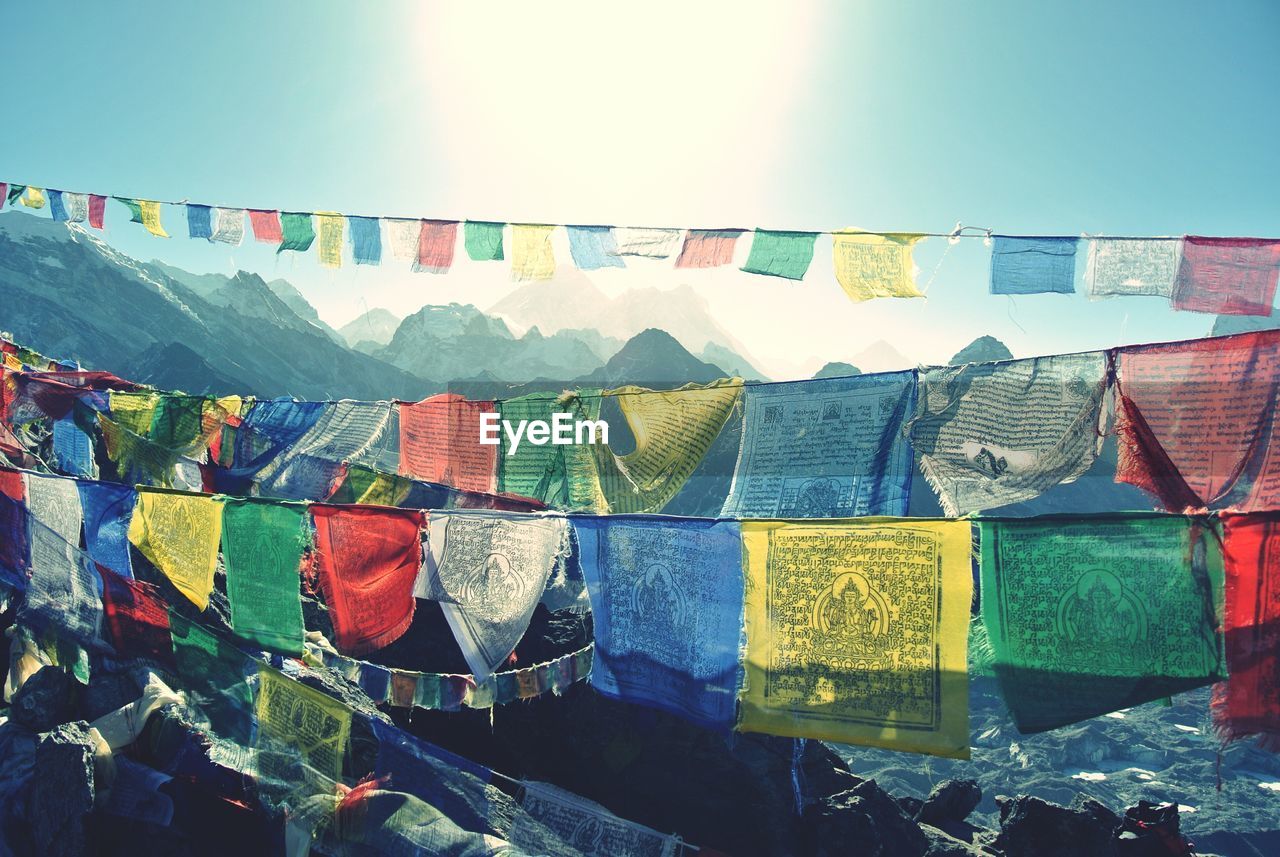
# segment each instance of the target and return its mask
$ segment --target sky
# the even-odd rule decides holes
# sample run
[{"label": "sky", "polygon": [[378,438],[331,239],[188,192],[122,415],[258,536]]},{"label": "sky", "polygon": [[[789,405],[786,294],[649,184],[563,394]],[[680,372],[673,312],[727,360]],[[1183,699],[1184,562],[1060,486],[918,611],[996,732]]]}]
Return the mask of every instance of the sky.
[{"label": "sky", "polygon": [[[1013,234],[1280,235],[1280,163],[1275,154],[1280,115],[1280,5],[1273,2],[896,3],[802,0],[785,3],[647,2],[643,4],[281,0],[192,5],[141,1],[121,4],[74,2],[0,5],[0,29],[15,48],[0,64],[8,125],[0,141],[0,179],[68,190],[239,206],[353,214],[560,223],[949,232],[957,222]],[[938,238],[915,252],[927,299],[850,303],[831,275],[829,244],[819,243],[814,266],[801,284],[736,271],[675,271],[669,262],[640,262],[591,277],[609,295],[636,287],[690,285],[771,378],[805,377],[827,360],[846,360],[879,339],[920,362],[942,362],[978,335],[995,334],[1019,356],[1202,336],[1213,317],[1172,311],[1160,299],[987,295],[989,249],[976,239],[952,246]],[[427,303],[465,302],[486,308],[514,288],[506,265],[458,262],[448,275],[414,274],[400,266],[320,268],[314,259],[251,244],[234,248],[188,239],[180,210],[164,210],[171,240],[154,239],[111,202],[105,239],[131,255],[201,271],[249,270],[290,280],[335,327],[378,305],[404,315]],[[562,233],[556,256],[569,263]]]}]

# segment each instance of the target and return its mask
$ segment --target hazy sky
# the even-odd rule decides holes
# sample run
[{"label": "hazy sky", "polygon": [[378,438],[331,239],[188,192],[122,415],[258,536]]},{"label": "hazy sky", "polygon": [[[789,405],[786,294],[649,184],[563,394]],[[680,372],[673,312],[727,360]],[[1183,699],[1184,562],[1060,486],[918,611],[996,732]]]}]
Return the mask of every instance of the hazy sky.
[{"label": "hazy sky", "polygon": [[[1279,235],[1280,3],[950,2],[619,3],[236,2],[199,5],[164,2],[3,4],[0,19],[10,49],[3,65],[6,130],[0,141],[0,178],[73,190],[243,206],[397,216],[700,227],[863,228],[947,232],[957,221],[1014,233]],[[605,291],[688,283],[704,294],[720,320],[774,378],[807,375],[825,360],[846,359],[880,338],[920,361],[942,361],[978,334],[995,333],[1021,355],[1202,335],[1213,318],[1172,312],[1156,298],[1090,302],[1085,296],[988,297],[987,247],[931,241],[916,251],[929,299],[851,304],[830,275],[829,246],[820,242],[813,270],[801,285],[729,270],[676,273],[668,263],[640,263],[593,278]],[[335,326],[376,305],[404,314],[426,303],[464,301],[486,308],[512,288],[505,265],[459,262],[448,276],[410,273],[402,267],[322,269],[313,260],[251,244],[236,249],[187,239],[180,211],[164,211],[172,240],[153,239],[109,202],[107,240],[142,259],[159,258],[198,271],[250,270],[291,279]]]}]

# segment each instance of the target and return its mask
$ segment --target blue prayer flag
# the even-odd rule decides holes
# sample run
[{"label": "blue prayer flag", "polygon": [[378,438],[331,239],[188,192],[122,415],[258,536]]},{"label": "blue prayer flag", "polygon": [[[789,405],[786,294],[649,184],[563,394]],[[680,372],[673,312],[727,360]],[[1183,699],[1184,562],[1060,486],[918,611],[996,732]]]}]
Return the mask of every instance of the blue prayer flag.
[{"label": "blue prayer flag", "polygon": [[354,259],[356,264],[365,264],[376,265],[380,264],[382,250],[380,220],[374,217],[349,216],[347,219],[351,238]]},{"label": "blue prayer flag", "polygon": [[63,195],[62,191],[49,189],[47,193],[50,205],[51,214],[54,221],[65,222],[69,220],[68,213],[64,204]]},{"label": "blue prayer flag", "polygon": [[599,692],[622,700],[663,709],[708,728],[726,730],[733,726],[741,674],[740,653],[743,643],[743,586],[740,527],[737,522],[638,516],[573,517],[579,543],[581,563],[591,602],[596,650],[590,681]]},{"label": "blue prayer flag", "polygon": [[53,421],[52,433],[53,451],[57,469],[62,474],[92,478],[94,461],[93,443],[89,435],[77,426],[73,414],[70,413]]},{"label": "blue prayer flag", "polygon": [[625,262],[616,253],[616,243],[611,226],[567,226],[566,230],[569,238],[571,254],[576,267],[582,270],[594,270],[606,267],[625,267]]},{"label": "blue prayer flag", "polygon": [[1075,261],[1078,239],[1074,237],[1027,237],[995,236],[991,264],[990,293],[997,294],[1075,293],[1074,279]]},{"label": "blue prayer flag", "polygon": [[753,386],[744,389],[744,422],[734,480],[721,514],[727,518],[816,518],[907,515],[913,468],[912,447],[903,430],[915,411],[916,371],[907,371]]},{"label": "blue prayer flag", "polygon": [[131,486],[111,483],[78,480],[77,484],[83,513],[83,523],[86,551],[94,561],[124,577],[133,578],[129,546],[128,531],[136,500],[136,492]]},{"label": "blue prayer flag", "polygon": [[483,766],[420,739],[377,718],[370,717],[368,721],[377,744],[374,773],[380,776],[390,775],[390,790],[414,795],[439,811],[465,830],[487,830],[490,823],[485,785],[491,780],[492,772]]},{"label": "blue prayer flag", "polygon": [[212,236],[211,207],[206,205],[193,204],[187,203],[186,210],[190,238],[204,238],[209,240]]}]

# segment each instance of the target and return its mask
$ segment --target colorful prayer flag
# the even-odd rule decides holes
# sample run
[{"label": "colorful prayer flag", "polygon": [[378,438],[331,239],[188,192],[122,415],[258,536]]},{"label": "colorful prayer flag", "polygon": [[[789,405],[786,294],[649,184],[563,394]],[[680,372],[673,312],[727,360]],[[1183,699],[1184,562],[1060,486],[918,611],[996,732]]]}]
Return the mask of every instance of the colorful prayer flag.
[{"label": "colorful prayer flag", "polygon": [[675,263],[675,268],[705,268],[732,265],[737,239],[743,234],[743,230],[734,229],[726,230],[701,230],[691,229],[686,232],[681,252]]},{"label": "colorful prayer flag", "polygon": [[243,499],[226,501],[222,511],[222,550],[226,571],[232,630],[239,636],[271,651],[296,656],[302,654],[304,629],[300,593],[300,566],[309,531],[304,531],[305,505]]},{"label": "colorful prayer flag", "polygon": [[1078,239],[1073,237],[1037,237],[995,236],[991,260],[990,292],[994,294],[1013,295],[1045,293],[1075,293],[1074,279],[1075,261]]},{"label": "colorful prayer flag", "polygon": [[282,239],[277,252],[288,250],[299,252],[304,252],[309,249],[315,238],[311,213],[295,212],[280,212],[280,219],[282,234]]},{"label": "colorful prayer flag", "polygon": [[1173,293],[1174,309],[1206,313],[1266,316],[1271,314],[1280,273],[1280,240],[1252,238],[1215,238],[1187,235],[1183,241],[1181,259]]},{"label": "colorful prayer flag", "polygon": [[42,189],[30,186],[27,186],[25,195],[23,195],[20,201],[23,206],[34,209],[39,209],[44,207],[46,203],[46,199]]},{"label": "colorful prayer flag", "polygon": [[162,226],[160,208],[161,203],[154,201],[115,197],[120,202],[130,210],[131,216],[130,222],[141,223],[153,236],[167,238],[170,237]]},{"label": "colorful prayer flag", "polygon": [[414,271],[446,275],[451,267],[455,249],[458,223],[449,221],[421,220],[417,255]]},{"label": "colorful prayer flag", "polygon": [[614,227],[613,238],[616,244],[616,254],[624,256],[637,256],[660,259],[669,257],[674,252],[681,235],[679,229],[630,227]]},{"label": "colorful prayer flag", "polygon": [[493,222],[468,221],[464,222],[464,246],[471,261],[500,261],[504,260],[503,241],[503,232],[506,224]]},{"label": "colorful prayer flag", "polygon": [[1090,297],[1143,295],[1171,298],[1178,267],[1181,239],[1132,239],[1099,237],[1091,239],[1085,277]]},{"label": "colorful prayer flag", "polygon": [[244,234],[244,209],[216,207],[213,210],[213,226],[210,240],[216,242],[237,246],[242,243]]},{"label": "colorful prayer flag", "polygon": [[314,215],[318,230],[319,237],[318,256],[321,266],[334,268],[342,266],[342,248],[344,237],[344,217],[340,214],[333,212],[318,212]]},{"label": "colorful prayer flag", "polygon": [[283,235],[280,212],[273,210],[256,210],[250,209],[249,214],[251,227],[255,240],[259,242],[279,245],[283,240]]},{"label": "colorful prayer flag", "polygon": [[421,511],[362,506],[335,506],[316,504],[311,507],[316,530],[316,551],[320,583],[331,616],[336,647],[344,653],[357,655],[383,648],[402,636],[411,623],[414,611],[414,585],[422,558],[421,539],[422,515]]},{"label": "colorful prayer flag", "polygon": [[126,578],[133,578],[128,532],[138,496],[132,486],[96,481],[78,480],[77,484],[82,508],[85,550],[95,562]]},{"label": "colorful prayer flag", "polygon": [[104,229],[104,221],[106,197],[102,195],[90,194],[88,201],[88,218],[91,227],[97,229]]},{"label": "colorful prayer flag", "polygon": [[745,272],[797,280],[803,279],[812,260],[817,233],[757,230],[753,234],[753,239],[747,261],[741,269]]},{"label": "colorful prayer flag", "polygon": [[201,205],[188,203],[185,207],[190,238],[194,239],[199,238],[210,239],[212,235],[212,208],[207,205]]},{"label": "colorful prayer flag", "polygon": [[493,492],[497,468],[498,445],[483,445],[479,443],[481,414],[498,412],[497,403],[492,401],[471,401],[458,394],[440,394],[415,403],[399,403],[400,446],[399,473],[413,478],[442,484],[469,491]]},{"label": "colorful prayer flag", "polygon": [[841,232],[833,235],[833,265],[836,278],[850,299],[857,302],[884,297],[924,297],[914,283],[915,268],[912,256],[913,246],[925,236],[914,234],[874,234],[858,232]]},{"label": "colorful prayer flag", "polygon": [[[597,448],[578,444],[564,445],[521,443],[512,448],[509,436],[504,433],[498,451],[498,490],[502,493],[534,498],[555,506],[583,511],[606,511],[601,493],[591,450]],[[556,413],[569,413],[574,421],[598,421],[601,401],[598,390],[581,390],[578,394],[560,395],[549,393],[536,393],[502,401],[497,405],[501,419],[516,424],[523,420],[551,421]]]},{"label": "colorful prayer flag", "polygon": [[139,487],[138,500],[128,531],[129,540],[148,560],[166,576],[176,589],[202,610],[206,609],[213,586],[221,529],[222,498],[205,495],[194,495]]},{"label": "colorful prayer flag", "polygon": [[555,227],[550,225],[522,224],[512,224],[512,279],[519,281],[551,279],[555,273],[555,260],[550,238]]},{"label": "colorful prayer flag", "polygon": [[351,731],[352,711],[338,699],[288,678],[273,669],[264,668],[259,671],[260,681],[256,709],[259,728],[257,742],[261,778],[269,782],[292,783],[298,779],[293,762],[282,759],[280,745],[290,748],[298,754],[304,767],[303,779],[323,778],[321,782],[340,783]]},{"label": "colorful prayer flag", "polygon": [[382,221],[387,231],[388,244],[393,258],[405,261],[411,261],[416,263],[421,232],[421,220],[412,219],[384,218]]},{"label": "colorful prayer flag", "polygon": [[382,251],[380,222],[378,218],[368,217],[349,216],[347,220],[351,238],[353,259],[357,265],[380,265]]},{"label": "colorful prayer flag", "polygon": [[707,728],[728,730],[734,722],[737,693],[741,679],[740,657],[743,615],[742,546],[738,522],[720,521],[583,516],[573,518],[582,570],[590,596],[596,649],[591,684],[607,696],[663,709]]},{"label": "colorful prayer flag", "polygon": [[605,226],[567,226],[566,230],[570,246],[571,256],[576,267],[581,270],[595,270],[608,267],[625,268],[625,263],[618,253],[612,228]]},{"label": "colorful prayer flag", "polygon": [[168,665],[174,662],[168,608],[154,585],[131,579],[99,564],[98,571],[103,585],[102,598],[105,630],[117,656],[123,659],[142,658]]},{"label": "colorful prayer flag", "polygon": [[28,517],[25,504],[25,483],[22,472],[0,468],[0,578],[8,585],[18,590],[24,589],[27,581],[29,553]]},{"label": "colorful prayer flag", "polygon": [[958,758],[969,758],[967,641],[972,591],[970,524],[966,521],[862,519],[804,523],[744,521],[742,528],[746,573],[746,654],[744,686],[740,696],[739,730],[872,746]]},{"label": "colorful prayer flag", "polygon": [[48,192],[48,198],[50,209],[52,219],[56,222],[67,222],[68,216],[63,200],[63,193],[59,190],[50,189]]},{"label": "colorful prayer flag", "polygon": [[1216,604],[1222,583],[1221,553],[1206,522],[1190,518],[1137,513],[1068,519],[980,520],[982,547],[982,612],[1005,700],[1020,733],[1044,731],[1212,683],[1224,677]]},{"label": "colorful prayer flag", "polygon": [[62,192],[60,193],[66,212],[68,222],[84,222],[87,218],[89,210],[89,196],[84,193]]}]

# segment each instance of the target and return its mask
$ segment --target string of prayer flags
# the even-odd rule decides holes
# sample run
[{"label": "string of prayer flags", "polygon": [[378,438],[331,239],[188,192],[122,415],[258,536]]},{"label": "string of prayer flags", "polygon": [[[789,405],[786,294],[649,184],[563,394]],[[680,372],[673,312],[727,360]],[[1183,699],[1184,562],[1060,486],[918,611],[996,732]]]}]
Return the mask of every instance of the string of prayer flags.
[{"label": "string of prayer flags", "polygon": [[825,518],[907,514],[914,463],[905,425],[915,409],[916,372],[910,371],[744,387],[744,424],[734,479],[720,515],[726,518]]},{"label": "string of prayer flags", "polygon": [[46,199],[42,189],[31,186],[25,186],[25,192],[20,201],[23,206],[34,209],[40,209],[44,207],[46,203]]},{"label": "string of prayer flags", "polygon": [[744,231],[736,229],[718,230],[705,230],[691,229],[686,232],[681,251],[675,263],[675,268],[706,268],[732,265],[737,240]]},{"label": "string of prayer flags", "polygon": [[234,208],[214,207],[213,212],[213,224],[212,233],[209,237],[210,241],[237,246],[242,243],[244,234],[244,209]]},{"label": "string of prayer flags", "polygon": [[525,224],[512,224],[512,279],[518,281],[551,279],[555,273],[555,265],[554,252],[550,240],[554,227],[549,225]]},{"label": "string of prayer flags", "polygon": [[696,469],[719,434],[738,400],[743,388],[742,378],[719,380],[703,386],[691,384],[671,391],[654,391],[634,386],[621,387],[607,392],[606,396],[616,401],[635,440],[635,450],[619,457],[608,445],[599,444],[589,447],[595,455],[601,490],[609,511],[616,513],[640,513],[660,511],[679,491]]},{"label": "string of prayer flags", "polygon": [[849,298],[855,302],[884,297],[912,298],[925,296],[915,286],[915,268],[912,256],[914,245],[925,236],[914,234],[875,234],[853,231],[846,231],[833,234],[833,265],[836,278]]},{"label": "string of prayer flags", "polygon": [[567,226],[566,230],[569,242],[571,255],[575,266],[581,270],[596,270],[607,267],[624,268],[625,264],[618,251],[614,236],[614,230],[606,226]]},{"label": "string of prayer flags", "polygon": [[748,258],[742,269],[746,272],[795,280],[803,280],[812,261],[817,233],[755,230]]},{"label": "string of prayer flags", "polygon": [[94,561],[124,577],[132,578],[133,574],[128,535],[131,520],[137,500],[137,494],[132,486],[83,479],[76,482],[83,514],[83,526],[85,550]]},{"label": "string of prayer flags", "polygon": [[421,511],[377,507],[316,505],[310,507],[316,530],[317,560],[320,583],[332,619],[335,646],[344,653],[359,655],[385,647],[403,635],[412,622],[414,610],[414,585],[421,563]]},{"label": "string of prayer flags", "polygon": [[612,230],[616,254],[622,256],[633,256],[663,259],[672,255],[681,236],[679,229],[659,228],[617,227]]},{"label": "string of prayer flags", "polygon": [[382,256],[381,229],[379,218],[369,217],[348,216],[347,220],[351,238],[353,260],[358,265],[380,265]]},{"label": "string of prayer flags", "polygon": [[283,240],[283,232],[280,212],[275,210],[257,210],[249,209],[249,214],[251,229],[257,242],[279,245]]},{"label": "string of prayer flags", "polygon": [[497,463],[498,445],[479,445],[481,414],[497,412],[497,402],[468,400],[457,394],[440,394],[415,403],[400,403],[399,409],[400,445],[400,474],[416,479],[448,485],[464,490],[483,492],[493,492]]},{"label": "string of prayer flags", "polygon": [[1170,238],[1131,239],[1098,237],[1090,240],[1085,279],[1087,290],[1092,298],[1139,295],[1171,298],[1177,273],[1182,239]]},{"label": "string of prayer flags", "polygon": [[966,521],[861,519],[804,523],[750,521],[741,524],[746,578],[745,615],[746,639],[745,679],[740,697],[738,730],[871,746],[968,759],[967,639],[972,591],[970,524]]},{"label": "string of prayer flags", "polygon": [[466,221],[464,225],[464,246],[470,260],[479,262],[504,260],[503,235],[505,224],[496,222]]},{"label": "string of prayer flags", "polygon": [[342,263],[342,250],[344,239],[344,225],[345,219],[342,215],[335,212],[316,212],[314,216],[318,229],[319,242],[318,247],[318,256],[319,262],[322,266],[334,268],[340,267]]},{"label": "string of prayer flags", "polygon": [[428,555],[413,594],[439,602],[445,617],[477,682],[483,682],[505,661],[522,638],[554,567],[561,561],[566,550],[566,520],[562,518],[502,514],[433,512],[429,518]]},{"label": "string of prayer flags", "polygon": [[1229,506],[1246,511],[1275,509],[1280,502],[1280,446],[1275,437],[1275,411],[1280,391],[1280,331],[1259,331],[1230,337],[1121,348],[1116,351],[1116,433],[1119,443],[1116,479],[1152,492],[1168,510]]},{"label": "string of prayer flags", "polygon": [[728,731],[733,726],[741,669],[743,591],[740,530],[737,522],[654,518],[588,517],[574,519],[582,570],[590,594],[596,650],[591,685],[607,696],[660,708],[708,728]]},{"label": "string of prayer flags", "polygon": [[1257,734],[1263,747],[1274,749],[1280,745],[1280,630],[1280,515],[1273,512],[1262,514],[1226,514],[1222,518],[1225,571],[1224,634],[1229,681],[1215,685],[1211,708],[1216,732],[1227,742]]},{"label": "string of prayer flags", "polygon": [[287,250],[303,252],[309,249],[315,238],[312,216],[310,213],[290,212],[279,212],[282,237],[277,253]]},{"label": "string of prayer flags", "polygon": [[222,498],[208,495],[179,493],[148,488],[138,488],[138,500],[128,530],[129,540],[179,591],[202,611],[206,609],[213,587],[222,523]]},{"label": "string of prayer flags", "polygon": [[104,228],[104,223],[106,196],[94,194],[90,194],[88,200],[88,219],[91,227],[100,230]]},{"label": "string of prayer flags", "polygon": [[1265,316],[1271,315],[1280,272],[1280,240],[1252,238],[1216,238],[1187,235],[1183,240],[1181,258],[1173,292],[1174,309],[1206,313]]},{"label": "string of prayer flags", "polygon": [[189,237],[193,239],[199,238],[210,239],[213,233],[212,220],[212,206],[189,203],[185,206],[188,226]]},{"label": "string of prayer flags", "polygon": [[456,241],[458,223],[450,221],[422,220],[420,227],[418,249],[414,271],[438,274],[446,274],[452,266]]},{"label": "string of prayer flags", "polygon": [[309,530],[304,529],[305,509],[303,505],[242,499],[225,501],[222,511],[222,550],[227,576],[226,582],[232,629],[236,635],[271,651],[296,656],[302,654],[304,633],[302,609],[299,594],[299,573],[304,550],[309,540]]},{"label": "string of prayer flags", "polygon": [[991,294],[1020,295],[1043,293],[1075,293],[1074,274],[1078,239],[1074,237],[1035,237],[995,236],[992,251],[990,289]]},{"label": "string of prayer flags", "polygon": [[1099,453],[1103,398],[1107,389],[1107,357],[1104,351],[951,367],[935,367],[920,374],[916,414],[910,421],[910,435],[922,472],[949,517],[1032,499],[1057,484],[1072,481],[1087,471]]},{"label": "string of prayer flags", "polygon": [[419,243],[421,232],[421,221],[413,219],[385,218],[382,222],[386,228],[389,248],[393,258],[403,261],[417,262]]},{"label": "string of prayer flags", "polygon": [[1222,584],[1222,557],[1210,527],[1194,518],[1140,514],[1068,519],[980,520],[981,537],[982,615],[993,650],[994,668],[1015,724],[1021,733],[1041,732],[1218,681],[1225,676],[1216,607]]}]

